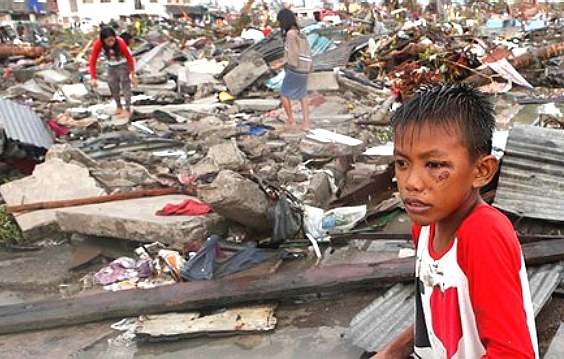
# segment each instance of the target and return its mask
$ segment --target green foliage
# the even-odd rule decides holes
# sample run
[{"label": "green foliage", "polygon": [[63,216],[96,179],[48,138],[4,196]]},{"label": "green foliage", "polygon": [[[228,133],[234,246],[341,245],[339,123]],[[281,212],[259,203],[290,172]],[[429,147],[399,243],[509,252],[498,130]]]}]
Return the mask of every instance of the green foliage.
[{"label": "green foliage", "polygon": [[21,232],[13,217],[5,211],[5,207],[0,207],[0,246],[12,243],[17,243],[22,241],[23,239]]}]

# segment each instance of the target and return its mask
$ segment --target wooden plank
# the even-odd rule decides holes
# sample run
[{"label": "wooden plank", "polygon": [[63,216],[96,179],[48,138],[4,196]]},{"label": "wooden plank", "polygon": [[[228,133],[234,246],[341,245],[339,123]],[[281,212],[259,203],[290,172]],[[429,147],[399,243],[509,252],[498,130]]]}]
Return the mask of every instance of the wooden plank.
[{"label": "wooden plank", "polygon": [[[84,205],[105,203],[109,202],[146,197],[161,196],[180,193],[183,192],[175,188],[158,188],[156,189],[150,189],[127,192],[116,193],[108,195],[103,195],[99,196],[74,199],[31,203],[11,206],[7,206],[6,209],[7,213],[27,212],[44,209],[51,209],[64,208]],[[193,194],[193,190],[188,192]]]},{"label": "wooden plank", "polygon": [[[248,276],[234,279],[228,277],[220,280],[196,282],[191,282],[145,290],[131,290],[113,293],[104,293],[76,298],[44,301],[0,307],[0,334],[86,323],[102,320],[179,311],[187,311],[249,303],[254,303],[295,297],[299,295],[332,291],[347,291],[363,288],[372,288],[412,280],[414,273],[414,258],[410,257],[376,264],[352,264],[310,268],[306,270],[297,268],[269,275]],[[552,262],[564,259],[564,240],[555,240],[532,243],[523,245],[524,258],[528,264],[538,264]]]}]

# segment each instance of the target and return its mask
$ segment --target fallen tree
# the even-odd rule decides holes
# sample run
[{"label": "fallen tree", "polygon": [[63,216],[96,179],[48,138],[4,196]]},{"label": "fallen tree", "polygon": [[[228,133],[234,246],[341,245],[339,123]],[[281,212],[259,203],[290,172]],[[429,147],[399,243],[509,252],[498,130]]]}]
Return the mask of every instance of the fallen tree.
[{"label": "fallen tree", "polygon": [[[414,273],[414,258],[410,257],[374,264],[358,264],[315,267],[306,270],[294,269],[269,275],[255,276],[245,276],[238,278],[184,283],[145,290],[130,290],[113,293],[105,293],[75,298],[50,300],[5,306],[0,307],[0,334],[58,327],[119,318],[178,311],[185,311],[275,300],[307,294],[335,291],[349,291],[355,289],[374,288],[412,280]],[[539,264],[558,261],[564,258],[564,239],[523,244],[523,252],[527,264]]]}]

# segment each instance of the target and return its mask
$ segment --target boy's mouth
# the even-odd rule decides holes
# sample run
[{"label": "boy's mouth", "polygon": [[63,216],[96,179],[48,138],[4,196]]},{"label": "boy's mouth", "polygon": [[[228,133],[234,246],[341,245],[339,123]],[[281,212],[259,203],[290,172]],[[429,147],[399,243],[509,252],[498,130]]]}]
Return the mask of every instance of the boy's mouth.
[{"label": "boy's mouth", "polygon": [[408,212],[414,214],[422,214],[430,209],[432,206],[415,198],[409,198],[409,197],[404,199],[404,204],[407,211]]}]

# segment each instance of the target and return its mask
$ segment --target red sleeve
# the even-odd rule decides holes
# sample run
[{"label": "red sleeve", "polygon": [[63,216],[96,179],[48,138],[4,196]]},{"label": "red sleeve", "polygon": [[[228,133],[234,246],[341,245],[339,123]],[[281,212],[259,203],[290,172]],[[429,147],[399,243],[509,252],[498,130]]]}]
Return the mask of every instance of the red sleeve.
[{"label": "red sleeve", "polygon": [[120,37],[115,38],[117,39],[119,46],[120,51],[122,55],[126,58],[128,66],[129,72],[132,73],[135,71],[135,66],[133,57],[127,45],[124,40]]},{"label": "red sleeve", "polygon": [[458,262],[468,279],[469,291],[480,339],[486,350],[486,354],[481,358],[534,358],[535,356],[525,310],[520,273],[522,262],[521,248],[512,225],[506,217],[494,208],[487,206],[482,206],[465,221],[457,233],[458,243]]},{"label": "red sleeve", "polygon": [[97,61],[102,49],[102,43],[100,39],[98,39],[94,42],[93,46],[89,61],[90,74],[92,79],[96,79],[96,65]]}]

